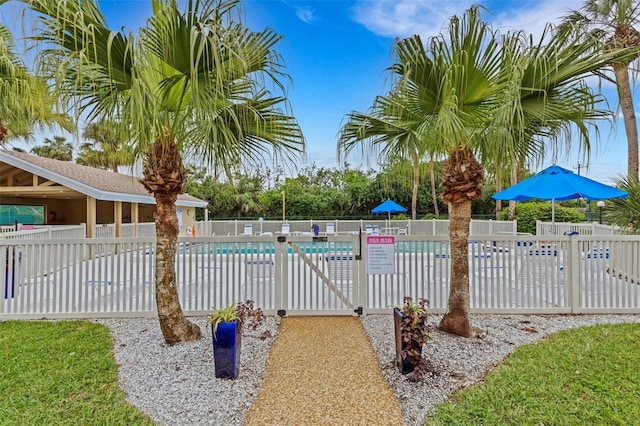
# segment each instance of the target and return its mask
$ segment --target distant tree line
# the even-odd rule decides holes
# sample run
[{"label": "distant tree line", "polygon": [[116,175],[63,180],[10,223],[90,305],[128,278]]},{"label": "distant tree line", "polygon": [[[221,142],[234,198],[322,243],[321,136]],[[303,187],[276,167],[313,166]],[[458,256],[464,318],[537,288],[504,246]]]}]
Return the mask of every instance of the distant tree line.
[{"label": "distant tree line", "polygon": [[[371,209],[389,198],[408,208],[411,204],[412,188],[412,165],[409,161],[399,159],[377,170],[364,171],[345,163],[341,168],[326,168],[313,165],[300,169],[296,176],[286,176],[282,170],[258,169],[250,173],[240,173],[233,176],[231,181],[218,179],[206,173],[205,168],[193,167],[186,188],[186,192],[209,203],[209,219],[249,218],[281,219],[284,201],[286,219],[353,218],[368,218],[372,216]],[[431,195],[428,164],[422,164],[420,170],[420,181],[417,202],[418,218],[433,218],[435,211]],[[495,216],[495,202],[489,196],[494,192],[490,192],[474,204],[474,215]],[[441,203],[439,209],[442,217],[446,217],[447,206]],[[436,179],[439,179],[440,163],[435,163]],[[394,215],[394,217],[407,219],[410,214],[409,210],[406,214]],[[203,219],[204,213],[199,211],[197,219]]]}]

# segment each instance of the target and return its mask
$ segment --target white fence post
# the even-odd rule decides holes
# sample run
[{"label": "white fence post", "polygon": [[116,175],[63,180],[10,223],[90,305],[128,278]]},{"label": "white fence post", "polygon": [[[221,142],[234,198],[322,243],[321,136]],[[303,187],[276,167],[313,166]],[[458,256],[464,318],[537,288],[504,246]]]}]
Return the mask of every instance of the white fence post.
[{"label": "white fence post", "polygon": [[580,289],[581,285],[580,280],[580,258],[578,240],[580,234],[573,234],[569,236],[569,248],[567,251],[567,260],[566,264],[568,268],[567,275],[567,279],[565,283],[565,292],[567,296],[567,307],[569,307],[572,313],[578,313],[580,310]]},{"label": "white fence post", "polygon": [[287,236],[275,236],[275,263],[274,267],[275,279],[275,286],[274,293],[275,301],[274,306],[276,313],[282,310],[286,311],[288,307],[288,270],[286,262],[288,261],[288,245],[286,241]]}]

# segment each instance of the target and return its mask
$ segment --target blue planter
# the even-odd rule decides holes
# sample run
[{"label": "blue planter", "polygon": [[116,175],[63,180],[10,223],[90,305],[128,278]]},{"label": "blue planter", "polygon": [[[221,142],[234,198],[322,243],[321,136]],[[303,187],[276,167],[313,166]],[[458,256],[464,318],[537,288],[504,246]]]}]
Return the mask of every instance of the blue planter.
[{"label": "blue planter", "polygon": [[233,322],[227,322],[219,323],[215,332],[212,324],[213,346],[214,359],[215,367],[215,377],[220,378],[236,379],[238,375],[240,360],[241,336],[242,331],[241,324],[237,321]]},{"label": "blue planter", "polygon": [[402,330],[401,325],[404,315],[399,309],[395,308],[393,309],[394,317],[395,347],[396,351],[396,364],[402,374],[407,374],[413,372],[416,366],[420,360],[410,357],[402,358],[402,351],[406,350],[409,345],[416,348],[420,353],[422,349],[422,343],[414,341],[408,342],[404,342],[402,339]]}]

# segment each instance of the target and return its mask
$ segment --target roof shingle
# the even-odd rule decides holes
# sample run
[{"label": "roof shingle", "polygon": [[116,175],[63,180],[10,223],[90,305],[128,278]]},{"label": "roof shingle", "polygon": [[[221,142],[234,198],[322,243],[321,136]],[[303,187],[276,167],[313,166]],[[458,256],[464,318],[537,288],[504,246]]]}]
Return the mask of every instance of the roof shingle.
[{"label": "roof shingle", "polygon": [[[7,163],[48,179],[56,183],[63,185],[100,200],[114,201],[121,200],[121,196],[125,195],[128,201],[154,205],[155,201],[136,177],[68,162],[2,149],[0,153],[0,161]],[[189,205],[199,207],[206,207],[206,202],[187,194],[181,194],[178,198],[178,205]]]}]

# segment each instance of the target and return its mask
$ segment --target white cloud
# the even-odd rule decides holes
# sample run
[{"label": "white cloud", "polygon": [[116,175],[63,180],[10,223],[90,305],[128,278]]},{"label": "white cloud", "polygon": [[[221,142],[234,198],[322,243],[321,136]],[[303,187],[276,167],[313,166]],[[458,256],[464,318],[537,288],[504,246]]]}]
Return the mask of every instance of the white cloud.
[{"label": "white cloud", "polygon": [[391,38],[398,37],[406,37],[416,34],[420,34],[424,37],[435,35],[439,33],[450,16],[463,13],[473,2],[473,0],[447,1],[391,0],[359,0],[353,9],[353,19],[377,35]]},{"label": "white cloud", "polygon": [[[446,26],[450,17],[454,15],[461,15],[472,5],[479,2],[472,0],[359,0],[353,9],[353,19],[377,35],[393,38],[398,37],[407,37],[418,33],[425,39],[441,32]],[[524,30],[539,38],[547,22],[558,23],[567,14],[570,9],[577,9],[581,7],[584,0],[565,0],[561,2],[554,0],[528,1],[514,0],[512,1],[500,1],[488,6],[489,12],[483,12],[484,19],[493,23],[495,28],[500,28],[501,32],[505,32],[512,30]]]},{"label": "white cloud", "polygon": [[542,34],[546,23],[559,24],[564,16],[568,14],[570,10],[575,10],[580,8],[583,4],[585,0],[566,0],[559,2],[556,0],[544,0],[536,3],[534,8],[530,7],[533,3],[521,3],[514,1],[512,6],[506,7],[498,13],[494,12],[494,16],[486,16],[485,19],[491,21],[495,27],[500,29],[501,32],[522,30],[534,35],[534,40],[537,40]]},{"label": "white cloud", "polygon": [[302,21],[308,24],[315,20],[314,11],[314,10],[306,8],[301,7],[297,7],[295,8],[297,17]]}]

